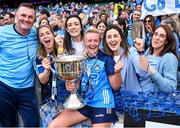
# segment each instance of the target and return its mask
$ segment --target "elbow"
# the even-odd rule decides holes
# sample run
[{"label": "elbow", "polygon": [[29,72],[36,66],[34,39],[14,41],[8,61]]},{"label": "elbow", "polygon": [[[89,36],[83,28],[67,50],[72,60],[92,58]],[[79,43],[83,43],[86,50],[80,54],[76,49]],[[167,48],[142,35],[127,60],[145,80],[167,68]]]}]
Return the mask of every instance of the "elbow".
[{"label": "elbow", "polygon": [[47,82],[47,81],[40,79],[41,84],[46,84]]},{"label": "elbow", "polygon": [[175,85],[172,85],[168,87],[158,88],[163,92],[168,93],[172,93],[172,92],[176,91],[177,87],[177,84],[173,84]]},{"label": "elbow", "polygon": [[48,81],[48,79],[45,79],[40,77],[39,80],[41,84],[46,84]]},{"label": "elbow", "polygon": [[119,82],[115,84],[111,84],[111,86],[114,91],[118,91],[120,89],[121,85],[121,83]]}]

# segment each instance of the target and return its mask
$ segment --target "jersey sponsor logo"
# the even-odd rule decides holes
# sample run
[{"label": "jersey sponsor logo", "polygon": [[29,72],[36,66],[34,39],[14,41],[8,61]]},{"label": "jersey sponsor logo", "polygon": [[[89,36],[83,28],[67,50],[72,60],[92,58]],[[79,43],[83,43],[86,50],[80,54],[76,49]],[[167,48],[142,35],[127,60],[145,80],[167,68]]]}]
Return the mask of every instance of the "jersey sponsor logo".
[{"label": "jersey sponsor logo", "polygon": [[97,114],[99,115],[95,115],[95,117],[104,117],[104,114]]},{"label": "jersey sponsor logo", "polygon": [[7,40],[15,40],[17,38],[13,37],[6,37]]}]

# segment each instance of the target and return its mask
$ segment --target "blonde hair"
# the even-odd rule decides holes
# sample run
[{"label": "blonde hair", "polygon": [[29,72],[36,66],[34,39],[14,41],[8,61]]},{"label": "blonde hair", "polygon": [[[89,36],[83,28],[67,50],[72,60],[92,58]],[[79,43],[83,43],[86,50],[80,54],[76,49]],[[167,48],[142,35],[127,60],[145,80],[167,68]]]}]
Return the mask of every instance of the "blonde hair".
[{"label": "blonde hair", "polygon": [[88,18],[87,14],[83,13],[80,13],[79,16],[81,18],[82,22],[83,26],[84,25],[88,22]]},{"label": "blonde hair", "polygon": [[85,32],[83,37],[85,38],[88,33],[95,33],[99,35],[99,40],[101,40],[101,35],[99,31],[97,30],[99,29],[92,28],[90,29]]}]

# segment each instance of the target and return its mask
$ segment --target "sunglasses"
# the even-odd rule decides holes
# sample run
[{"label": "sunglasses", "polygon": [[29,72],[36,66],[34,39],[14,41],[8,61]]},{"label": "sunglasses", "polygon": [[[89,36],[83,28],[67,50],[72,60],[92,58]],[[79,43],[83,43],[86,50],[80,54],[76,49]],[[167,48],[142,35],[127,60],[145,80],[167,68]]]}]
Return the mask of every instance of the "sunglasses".
[{"label": "sunglasses", "polygon": [[99,12],[94,12],[91,14],[97,14]]},{"label": "sunglasses", "polygon": [[143,22],[148,23],[152,22],[150,21],[152,20],[146,20]]}]

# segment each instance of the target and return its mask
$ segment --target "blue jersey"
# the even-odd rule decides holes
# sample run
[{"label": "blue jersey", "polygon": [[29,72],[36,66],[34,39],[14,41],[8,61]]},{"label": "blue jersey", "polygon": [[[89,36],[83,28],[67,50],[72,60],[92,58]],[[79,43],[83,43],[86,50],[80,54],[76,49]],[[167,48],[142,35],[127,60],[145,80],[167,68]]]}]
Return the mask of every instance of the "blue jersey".
[{"label": "blue jersey", "polygon": [[[100,108],[113,108],[115,107],[114,102],[114,95],[109,81],[108,76],[113,75],[114,75],[114,67],[115,63],[112,57],[105,54],[100,51],[99,51],[97,55],[97,59],[95,58],[88,59],[86,62],[87,71],[85,73],[81,83],[81,90],[82,92],[86,91],[85,93],[84,100],[85,104],[89,106]],[[88,87],[88,89],[85,88]]]},{"label": "blue jersey", "polygon": [[[65,82],[62,80],[58,78],[57,77],[56,84],[57,90],[57,94],[56,98],[58,102],[59,104],[60,102],[60,104],[64,102],[65,98],[69,95],[69,93],[65,88]],[[50,99],[52,90],[52,76],[53,76],[52,72],[50,72],[49,79],[49,80],[45,85],[41,85],[44,86],[45,90],[44,91],[44,95],[42,97],[42,102],[45,103]],[[34,64],[36,71],[36,73],[39,74],[43,73],[45,69],[42,65],[42,59],[40,59],[36,58],[35,62],[35,66]],[[53,63],[52,64],[51,62],[51,66],[54,70],[55,68],[55,67]],[[50,61],[52,62],[52,60]]]},{"label": "blue jersey", "polygon": [[23,88],[30,87],[34,85],[34,75],[33,64],[33,60],[36,54],[36,51],[38,46],[37,37],[37,33],[35,29],[33,27],[30,31],[28,35],[24,36],[20,34],[15,30],[15,26],[13,25],[8,25],[0,27],[0,81],[14,88]]}]

